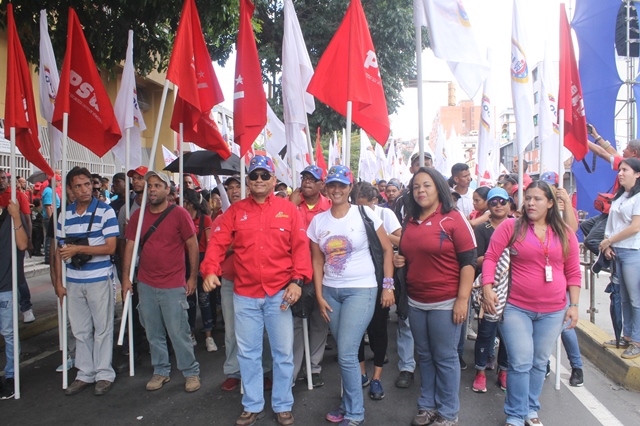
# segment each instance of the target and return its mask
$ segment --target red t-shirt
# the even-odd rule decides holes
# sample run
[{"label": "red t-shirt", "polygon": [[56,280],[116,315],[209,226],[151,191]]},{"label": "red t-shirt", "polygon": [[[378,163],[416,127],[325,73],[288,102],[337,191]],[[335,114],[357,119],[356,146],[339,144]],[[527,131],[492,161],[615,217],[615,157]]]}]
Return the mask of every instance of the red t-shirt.
[{"label": "red t-shirt", "polygon": [[[30,215],[31,211],[29,201],[26,196],[26,195],[19,191],[16,191],[16,199],[20,207],[21,214]],[[8,187],[0,196],[0,207],[7,207],[11,198],[11,192]]]},{"label": "red t-shirt", "polygon": [[442,214],[440,205],[433,214],[420,223],[413,219],[409,220],[401,241],[401,250],[406,259],[408,268],[406,280],[408,296],[419,303],[434,303],[446,301],[457,297],[459,285],[460,269],[457,254],[469,251],[476,248],[475,236],[471,227],[460,211],[454,210],[446,214]]},{"label": "red t-shirt", "polygon": [[[138,272],[138,280],[143,283],[156,288],[177,288],[186,286],[186,268],[184,260],[184,246],[186,241],[196,233],[191,215],[183,208],[176,206],[166,217],[147,241],[140,256]],[[125,233],[125,239],[134,241],[139,218],[140,210],[136,210],[132,215]],[[162,213],[152,214],[147,206],[144,217],[141,233],[141,239],[151,226],[159,217]]]},{"label": "red t-shirt", "polygon": [[305,229],[307,229],[313,218],[318,214],[328,210],[331,208],[331,201],[326,197],[319,193],[319,199],[317,203],[310,209],[307,204],[303,196],[301,204],[298,207]]},{"label": "red t-shirt", "polygon": [[[203,215],[204,219],[204,229],[202,232],[202,236],[199,240],[199,253],[205,253],[208,245],[206,234],[206,230],[211,230],[213,222],[211,218],[207,215]],[[200,235],[200,225],[201,217],[197,217],[193,219],[196,235],[198,238]]]},{"label": "red t-shirt", "polygon": [[[619,168],[621,162],[624,158],[619,155],[615,155],[617,156],[613,156],[612,163],[611,165],[613,170],[617,172]],[[620,184],[617,176],[616,176],[613,187],[613,193],[615,194],[618,190],[620,188]]]}]

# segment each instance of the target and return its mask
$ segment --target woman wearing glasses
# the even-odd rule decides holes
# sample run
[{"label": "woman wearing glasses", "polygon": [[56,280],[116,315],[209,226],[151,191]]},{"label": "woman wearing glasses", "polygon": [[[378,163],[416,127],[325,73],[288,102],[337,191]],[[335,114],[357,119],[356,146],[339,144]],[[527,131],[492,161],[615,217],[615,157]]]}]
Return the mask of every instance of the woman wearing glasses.
[{"label": "woman wearing glasses", "polygon": [[[359,343],[373,315],[378,292],[374,266],[370,252],[365,225],[357,206],[349,203],[353,177],[351,171],[347,167],[339,165],[330,168],[325,183],[326,193],[332,204],[330,209],[315,216],[310,223],[307,234],[311,241],[311,249],[314,281],[319,308],[322,315],[327,322],[337,343],[338,357],[342,377],[343,393],[340,407],[326,415],[326,420],[345,426],[357,426],[364,423],[363,393],[358,358]],[[384,251],[384,277],[381,304],[384,309],[394,304],[393,281],[392,246],[382,225],[382,221],[370,208],[364,207],[365,212],[373,223]]]},{"label": "woman wearing glasses", "polygon": [[[477,251],[478,257],[476,269],[476,277],[481,273],[484,257],[495,229],[509,217],[511,201],[506,191],[502,188],[492,188],[487,195],[487,204],[490,214],[489,221],[477,225],[474,230],[477,244]],[[494,370],[496,362],[494,344],[498,327],[498,322],[480,318],[478,324],[478,332],[475,344],[475,363],[476,375],[472,387],[473,392],[483,393],[487,392],[485,370]],[[501,341],[498,353],[498,384],[502,390],[506,390],[506,383],[508,360],[505,345]]]},{"label": "woman wearing glasses", "polygon": [[[505,248],[510,247],[511,283],[507,302],[499,328],[509,356],[506,397],[504,409],[507,416],[506,424],[511,426],[542,425],[538,415],[540,407],[539,399],[546,372],[546,365],[564,322],[570,321],[568,328],[574,328],[578,318],[578,307],[581,278],[578,243],[575,235],[562,220],[554,192],[546,182],[535,181],[526,188],[521,218],[504,221],[493,233],[482,267],[483,278],[484,308],[486,312],[496,314],[497,294],[492,290],[497,262]],[[567,302],[567,289],[570,297]]]},{"label": "woman wearing glasses", "polygon": [[401,254],[394,255],[394,265],[399,268],[407,266],[406,282],[409,301],[409,321],[418,357],[421,379],[421,394],[418,400],[418,412],[411,425],[458,426],[460,374],[460,366],[457,348],[463,323],[466,319],[477,257],[475,240],[472,229],[460,211],[454,208],[447,182],[437,170],[430,168],[420,168],[414,175],[408,186],[412,192],[408,205],[408,221],[400,242]]}]

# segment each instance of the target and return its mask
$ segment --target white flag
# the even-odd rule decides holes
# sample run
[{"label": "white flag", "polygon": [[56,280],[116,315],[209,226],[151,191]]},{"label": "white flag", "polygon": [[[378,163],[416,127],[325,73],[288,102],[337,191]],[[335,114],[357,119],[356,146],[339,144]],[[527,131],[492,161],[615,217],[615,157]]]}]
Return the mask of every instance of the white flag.
[{"label": "white flag", "polygon": [[329,167],[340,164],[340,154],[338,144],[337,132],[334,130],[333,138],[329,144],[329,152],[328,165]]},{"label": "white flag", "polygon": [[114,112],[123,136],[118,143],[113,149],[113,153],[118,157],[122,164],[126,164],[126,129],[130,129],[130,155],[129,159],[132,167],[140,166],[142,161],[141,154],[141,132],[147,129],[141,112],[138,106],[137,92],[135,80],[135,75],[133,61],[133,31],[129,29],[128,36],[128,43],[120,88],[114,106]]},{"label": "white flag", "polygon": [[434,161],[434,167],[444,176],[450,176],[450,169],[448,157],[446,137],[443,127],[439,124],[438,130]]},{"label": "white flag", "polygon": [[380,179],[389,180],[389,177],[386,172],[387,159],[384,150],[380,144],[375,143],[375,148],[374,150],[376,159],[375,166],[375,172],[374,179],[378,180]]},{"label": "white flag", "polygon": [[480,48],[477,42],[469,19],[461,0],[414,0],[414,22],[423,26],[428,26],[430,37],[430,44],[435,56],[447,61],[448,65],[460,86],[470,98],[474,97],[489,73],[490,67],[486,59],[486,51]]},{"label": "white flag", "polygon": [[493,115],[495,108],[491,101],[493,94],[493,85],[491,75],[484,81],[481,109],[480,126],[478,138],[477,161],[477,181],[481,184],[485,181],[495,181],[498,177],[499,164],[500,160],[499,144],[495,138],[494,119]]},{"label": "white flag", "polygon": [[358,171],[358,178],[359,180],[372,183],[376,177],[376,156],[375,154],[369,138],[365,132],[360,128],[360,149]]},{"label": "white flag", "polygon": [[[313,96],[305,91],[313,75],[313,69],[303,37],[295,10],[291,0],[284,0],[284,29],[282,53],[282,84],[284,119],[288,145],[294,156],[300,155],[301,158],[305,158],[307,153],[310,155],[306,137],[300,139],[299,132],[306,128],[307,119],[306,114],[314,113],[315,105]],[[296,170],[297,174],[302,170]]]},{"label": "white flag", "polygon": [[386,168],[386,175],[390,178],[388,179],[395,178],[399,178],[399,174],[398,161],[396,152],[395,143],[394,139],[390,139],[389,146],[387,155]]},{"label": "white flag", "polygon": [[40,10],[40,42],[39,51],[40,55],[39,66],[40,108],[41,115],[48,123],[48,134],[50,139],[53,143],[53,152],[50,153],[52,160],[52,164],[61,159],[61,145],[62,133],[51,124],[60,79],[55,57],[52,46],[48,30],[47,15],[46,10]]},{"label": "white flag", "polygon": [[513,6],[511,52],[511,79],[512,97],[514,112],[516,123],[516,145],[518,154],[523,154],[528,144],[534,140],[535,132],[533,120],[534,112],[533,89],[528,60],[527,56],[528,52],[528,40],[523,22],[524,21],[520,15],[522,9],[519,3],[522,0],[513,0]]},{"label": "white flag", "polygon": [[293,182],[291,169],[289,166],[289,157],[287,151],[285,127],[273,111],[267,102],[267,123],[264,130],[265,138],[265,150],[268,156],[272,158],[275,168],[276,176],[280,181],[285,182],[288,186],[293,187]]},{"label": "white flag", "polygon": [[162,145],[163,153],[163,157],[165,165],[165,167],[167,166],[177,159],[178,157],[166,147],[167,146]]}]

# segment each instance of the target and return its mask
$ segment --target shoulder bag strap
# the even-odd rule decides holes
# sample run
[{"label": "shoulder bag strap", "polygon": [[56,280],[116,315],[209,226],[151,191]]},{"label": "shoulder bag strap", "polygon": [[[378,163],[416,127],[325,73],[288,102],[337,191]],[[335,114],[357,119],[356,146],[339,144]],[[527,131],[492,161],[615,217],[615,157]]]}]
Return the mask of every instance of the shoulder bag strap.
[{"label": "shoulder bag strap", "polygon": [[[139,252],[141,253],[143,247],[146,242],[155,231],[161,223],[167,216],[177,205],[175,204],[170,204],[161,215],[153,224],[145,234],[140,244]],[[139,220],[143,220],[140,217]]]},{"label": "shoulder bag strap", "polygon": [[[91,229],[92,229],[92,224],[93,224],[96,212],[98,206],[97,199],[94,200],[96,200],[96,204],[94,209],[91,215],[89,225],[87,231],[87,238],[89,238]],[[92,203],[93,205],[93,202]]]}]

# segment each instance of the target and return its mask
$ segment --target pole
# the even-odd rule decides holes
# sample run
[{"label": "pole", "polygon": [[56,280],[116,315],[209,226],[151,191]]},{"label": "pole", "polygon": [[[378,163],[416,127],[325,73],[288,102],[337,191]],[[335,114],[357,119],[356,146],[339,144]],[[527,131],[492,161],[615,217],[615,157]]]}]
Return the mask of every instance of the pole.
[{"label": "pole", "polygon": [[[130,161],[130,128],[125,129],[125,176],[131,168]],[[130,217],[130,181],[127,175],[125,181],[125,216],[128,220]]]},{"label": "pole", "polygon": [[240,159],[240,169],[241,191],[241,197],[243,200],[246,196],[246,178],[245,157],[246,153],[245,156],[244,154]]},{"label": "pole", "polygon": [[[53,220],[54,225],[53,230],[54,234],[51,236],[47,235],[47,238],[55,238],[58,216],[55,200],[56,200],[56,181],[55,168],[54,151],[55,149],[53,137],[52,125],[49,123],[47,127],[49,138],[49,147],[51,168],[55,172],[51,182],[52,194],[52,217],[48,219]],[[59,350],[62,350],[62,328],[61,308],[60,303],[56,303],[58,317]],[[50,263],[51,259],[49,259]]]},{"label": "pole", "polygon": [[303,318],[302,323],[304,343],[304,348],[306,364],[308,391],[313,389],[312,377],[311,364],[310,356],[311,358],[310,350],[309,335],[308,322],[308,318]]},{"label": "pole", "polygon": [[350,161],[351,141],[351,137],[352,115],[352,101],[347,101],[347,107],[346,130],[346,144],[344,161],[344,165],[350,168]]},{"label": "pole", "polygon": [[[130,376],[135,376],[134,348],[133,331],[133,307],[131,302],[127,311],[128,321],[128,326],[129,356],[130,372]],[[132,299],[130,294],[128,291],[129,299]]]},{"label": "pole", "polygon": [[310,161],[311,165],[316,165],[315,157],[313,153],[313,147],[310,134],[311,130],[308,123],[308,117],[306,113],[305,114],[306,136],[309,153],[310,157]]},{"label": "pole", "polygon": [[556,352],[555,356],[556,360],[555,373],[555,385],[554,387],[556,391],[560,391],[560,380],[561,358],[561,338],[559,335],[556,342]]},{"label": "pole", "polygon": [[518,153],[518,209],[521,209],[523,202],[523,194],[524,190],[523,186],[524,162],[524,151]]},{"label": "pole", "polygon": [[559,189],[564,187],[564,163],[562,159],[563,150],[564,144],[564,130],[565,124],[564,119],[565,113],[564,109],[559,109],[559,148],[558,163],[559,161],[558,168],[559,172],[558,175],[559,179],[558,185]]},{"label": "pole", "polygon": [[183,124],[182,121],[179,125],[179,176],[178,180],[179,184],[179,203],[180,207],[184,207],[184,157],[183,159],[184,151],[184,139]]},{"label": "pole", "polygon": [[422,61],[421,26],[418,22],[416,25],[415,30],[416,34],[415,45],[416,53],[417,75],[417,85],[418,107],[418,129],[419,137],[418,135],[419,153],[419,166],[424,168],[424,143],[425,139],[424,134],[423,111],[423,96],[422,73]]},{"label": "pole", "polygon": [[[20,345],[19,334],[18,311],[18,273],[16,237],[16,231],[14,221],[12,217],[11,224],[11,254],[12,288],[12,308],[13,336],[14,378],[14,399],[20,399]],[[17,203],[16,170],[16,136],[15,127],[10,127],[10,137],[11,141],[10,148],[10,172],[11,176],[10,187],[11,202]]]},{"label": "pole", "polygon": [[[62,303],[62,330],[63,334],[62,363],[63,367],[62,378],[62,388],[67,390],[68,384],[68,366],[67,362],[68,354],[68,330],[67,326],[68,320],[67,304],[68,300],[65,294]],[[63,113],[63,134],[61,143],[62,147],[62,157],[61,174],[64,176],[67,170],[67,147],[68,125],[68,113]],[[63,190],[61,194],[61,214],[60,222],[61,228],[60,235],[63,240],[65,238],[66,206],[67,199],[66,190]],[[65,291],[67,287],[67,270],[66,265],[60,258],[60,264],[62,284]],[[56,193],[52,196],[54,201],[53,204],[55,207],[55,201]],[[56,224],[54,224],[54,233],[57,228]]]}]

